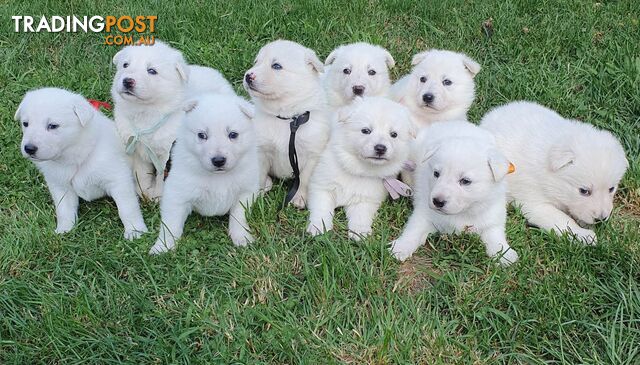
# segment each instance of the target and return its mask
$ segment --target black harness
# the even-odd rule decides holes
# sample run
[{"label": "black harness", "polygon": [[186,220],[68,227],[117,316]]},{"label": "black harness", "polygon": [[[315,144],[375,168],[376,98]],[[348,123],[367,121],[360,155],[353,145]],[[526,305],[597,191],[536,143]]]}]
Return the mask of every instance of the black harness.
[{"label": "black harness", "polygon": [[300,185],[300,172],[298,164],[298,158],[295,143],[295,136],[298,128],[309,120],[310,112],[306,110],[306,112],[289,117],[275,116],[278,118],[284,120],[291,120],[290,125],[290,134],[288,151],[289,161],[293,171],[293,179],[289,187],[283,206],[286,206],[294,197]]}]

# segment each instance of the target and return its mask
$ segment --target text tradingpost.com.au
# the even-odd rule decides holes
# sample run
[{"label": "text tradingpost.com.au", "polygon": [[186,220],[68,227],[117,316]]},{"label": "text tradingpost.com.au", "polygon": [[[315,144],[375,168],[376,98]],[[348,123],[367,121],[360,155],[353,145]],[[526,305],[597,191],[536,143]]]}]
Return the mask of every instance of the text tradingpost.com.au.
[{"label": "text tradingpost.com.au", "polygon": [[[14,15],[11,18],[14,23],[14,32],[33,33],[47,32],[52,33],[62,32],[73,33],[80,32],[107,33],[104,40],[104,45],[152,45],[155,41],[154,33],[158,16],[153,15],[125,16],[77,16],[73,15],[61,16],[56,15],[48,17],[43,15],[39,19],[32,16],[22,15]],[[110,34],[115,31],[125,34]]]}]

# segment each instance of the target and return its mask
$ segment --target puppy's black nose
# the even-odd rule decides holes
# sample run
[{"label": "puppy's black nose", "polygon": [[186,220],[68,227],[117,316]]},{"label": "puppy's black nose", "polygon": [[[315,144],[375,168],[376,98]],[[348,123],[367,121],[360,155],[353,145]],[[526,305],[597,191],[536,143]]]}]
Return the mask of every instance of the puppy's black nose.
[{"label": "puppy's black nose", "polygon": [[215,156],[217,157],[213,157],[211,161],[214,166],[219,168],[224,166],[226,163],[226,158],[222,156]]},{"label": "puppy's black nose", "polygon": [[433,102],[434,98],[435,98],[433,94],[431,93],[424,93],[422,97],[423,101],[428,104]]},{"label": "puppy's black nose", "polygon": [[38,149],[38,147],[32,144],[26,144],[24,147],[24,151],[29,155],[35,155]]},{"label": "puppy's black nose", "polygon": [[247,83],[250,84],[255,80],[255,75],[252,73],[246,73],[244,78]]},{"label": "puppy's black nose", "polygon": [[432,201],[435,207],[436,206],[437,208],[441,208],[445,206],[446,205],[446,201],[438,198],[433,198]]},{"label": "puppy's black nose", "polygon": [[387,148],[386,146],[381,144],[378,144],[374,146],[374,149],[377,155],[381,155],[380,156],[385,154],[387,150]]},{"label": "puppy's black nose", "polygon": [[124,78],[122,82],[123,85],[125,89],[132,89],[135,85],[135,80],[131,78]]},{"label": "puppy's black nose", "polygon": [[364,86],[360,85],[355,85],[357,86],[353,86],[352,89],[353,93],[358,96],[362,96],[364,94],[365,88]]}]

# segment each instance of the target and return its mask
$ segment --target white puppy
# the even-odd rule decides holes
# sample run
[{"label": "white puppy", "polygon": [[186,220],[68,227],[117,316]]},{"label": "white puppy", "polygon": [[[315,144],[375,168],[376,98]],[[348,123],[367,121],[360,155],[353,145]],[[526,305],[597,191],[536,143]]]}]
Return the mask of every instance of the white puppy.
[{"label": "white puppy", "polygon": [[367,97],[354,100],[353,104],[341,109],[329,143],[313,173],[309,189],[309,204],[310,216],[307,232],[316,235],[331,229],[335,207],[345,207],[349,230],[349,237],[357,240],[370,234],[372,222],[379,207],[388,194],[383,185],[383,178],[395,178],[408,156],[410,140],[415,136],[408,111],[402,105],[382,97]]},{"label": "white puppy", "polygon": [[391,98],[408,107],[412,114],[414,124],[419,128],[425,127],[436,121],[467,120],[467,112],[472,104],[475,96],[475,87],[474,78],[481,68],[479,64],[464,54],[443,50],[430,50],[415,55],[412,60],[413,69],[411,73],[403,77],[392,86],[390,92]]},{"label": "white puppy", "polygon": [[293,173],[289,160],[290,121],[295,117],[309,112],[309,120],[298,128],[296,135],[296,145],[300,174],[300,186],[292,201],[297,208],[304,208],[307,200],[307,189],[311,173],[329,138],[330,130],[325,95],[320,80],[320,74],[323,70],[323,65],[312,50],[290,41],[278,40],[265,45],[259,52],[253,67],[246,72],[244,79],[244,86],[254,101],[256,108],[255,121],[259,148],[264,159],[262,169],[262,186],[267,191],[271,185],[269,175],[278,178],[290,178]]},{"label": "white puppy", "polygon": [[253,108],[249,103],[237,96],[208,94],[186,104],[185,108],[186,114],[182,121],[172,155],[171,169],[167,178],[164,192],[161,202],[161,212],[162,224],[158,238],[150,253],[157,254],[174,248],[177,239],[181,237],[186,219],[193,210],[202,215],[209,216],[229,214],[229,234],[235,246],[243,246],[253,241],[244,211],[250,208],[259,189],[259,161],[252,122]]},{"label": "white puppy", "polygon": [[628,166],[624,151],[618,140],[610,133],[578,121],[565,119],[552,110],[531,102],[515,102],[497,108],[485,115],[480,125],[495,134],[499,147],[518,168],[517,172],[508,177],[508,197],[520,206],[529,223],[545,230],[560,232],[570,231],[585,243],[594,243],[597,237],[592,230],[581,227],[580,224],[591,224],[608,219],[612,211],[614,194]]},{"label": "white puppy", "polygon": [[57,233],[66,233],[74,227],[77,217],[79,198],[89,201],[106,196],[111,196],[116,203],[120,218],[125,228],[124,236],[128,239],[136,238],[147,231],[139,206],[135,192],[134,181],[123,147],[118,138],[113,122],[92,107],[90,103],[82,96],[62,89],[52,88],[45,88],[27,92],[15,114],[15,119],[21,121],[23,134],[21,148],[23,155],[35,164],[44,176],[56,208]]},{"label": "white puppy", "polygon": [[133,157],[133,168],[139,195],[153,199],[158,198],[162,192],[165,164],[168,159],[171,146],[175,139],[178,125],[183,116],[182,106],[187,98],[206,92],[233,94],[233,89],[217,70],[204,67],[187,65],[181,53],[162,42],[157,41],[151,46],[141,45],[125,47],[113,57],[113,63],[118,67],[111,90],[115,105],[114,110],[115,122],[120,136],[125,144],[127,153]]},{"label": "white puppy", "polygon": [[325,61],[325,72],[323,78],[323,82],[326,89],[329,105],[335,108],[345,106],[357,97],[368,96],[383,96],[387,94],[391,84],[389,74],[389,69],[394,67],[395,61],[389,52],[384,48],[366,43],[360,42],[338,47],[329,54]]},{"label": "white puppy", "polygon": [[500,257],[501,264],[506,265],[517,261],[518,256],[507,242],[505,234],[506,212],[506,183],[503,179],[510,169],[510,163],[496,147],[494,139],[491,134],[470,123],[461,121],[453,121],[444,123],[436,123],[420,132],[418,142],[423,148],[423,160],[418,163],[416,171],[416,183],[414,189],[414,210],[401,236],[391,244],[391,251],[397,259],[404,260],[411,256],[419,246],[424,243],[428,235],[435,232],[452,233],[469,232],[479,234],[485,245],[487,254],[492,257]]}]

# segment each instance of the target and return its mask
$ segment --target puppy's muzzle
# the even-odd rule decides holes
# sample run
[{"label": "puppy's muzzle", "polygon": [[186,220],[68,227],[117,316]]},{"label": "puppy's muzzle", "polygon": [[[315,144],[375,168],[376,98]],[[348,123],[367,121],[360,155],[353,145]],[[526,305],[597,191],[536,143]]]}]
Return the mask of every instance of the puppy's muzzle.
[{"label": "puppy's muzzle", "polygon": [[423,93],[422,100],[423,100],[425,104],[431,104],[435,100],[435,96],[431,93],[425,93],[424,95]]},{"label": "puppy's muzzle", "polygon": [[225,157],[221,156],[216,156],[211,159],[213,166],[219,169],[225,166],[227,160]]},{"label": "puppy's muzzle", "polygon": [[26,144],[24,147],[24,151],[30,156],[34,156],[36,153],[38,149],[38,147],[32,144]]},{"label": "puppy's muzzle", "polygon": [[248,84],[252,84],[256,77],[254,73],[246,73],[244,77],[245,82]]},{"label": "puppy's muzzle", "polygon": [[132,78],[124,78],[122,82],[123,87],[127,90],[132,90],[135,86],[136,81]]},{"label": "puppy's muzzle", "polygon": [[365,86],[360,85],[356,85],[352,87],[352,91],[354,95],[359,96],[363,96],[365,91]]},{"label": "puppy's muzzle", "polygon": [[446,204],[447,203],[446,200],[441,199],[443,198],[434,197],[432,200],[433,205],[437,208],[439,209],[443,208]]},{"label": "puppy's muzzle", "polygon": [[381,144],[376,144],[374,147],[375,154],[380,157],[385,155],[387,151],[387,147],[385,145]]}]

